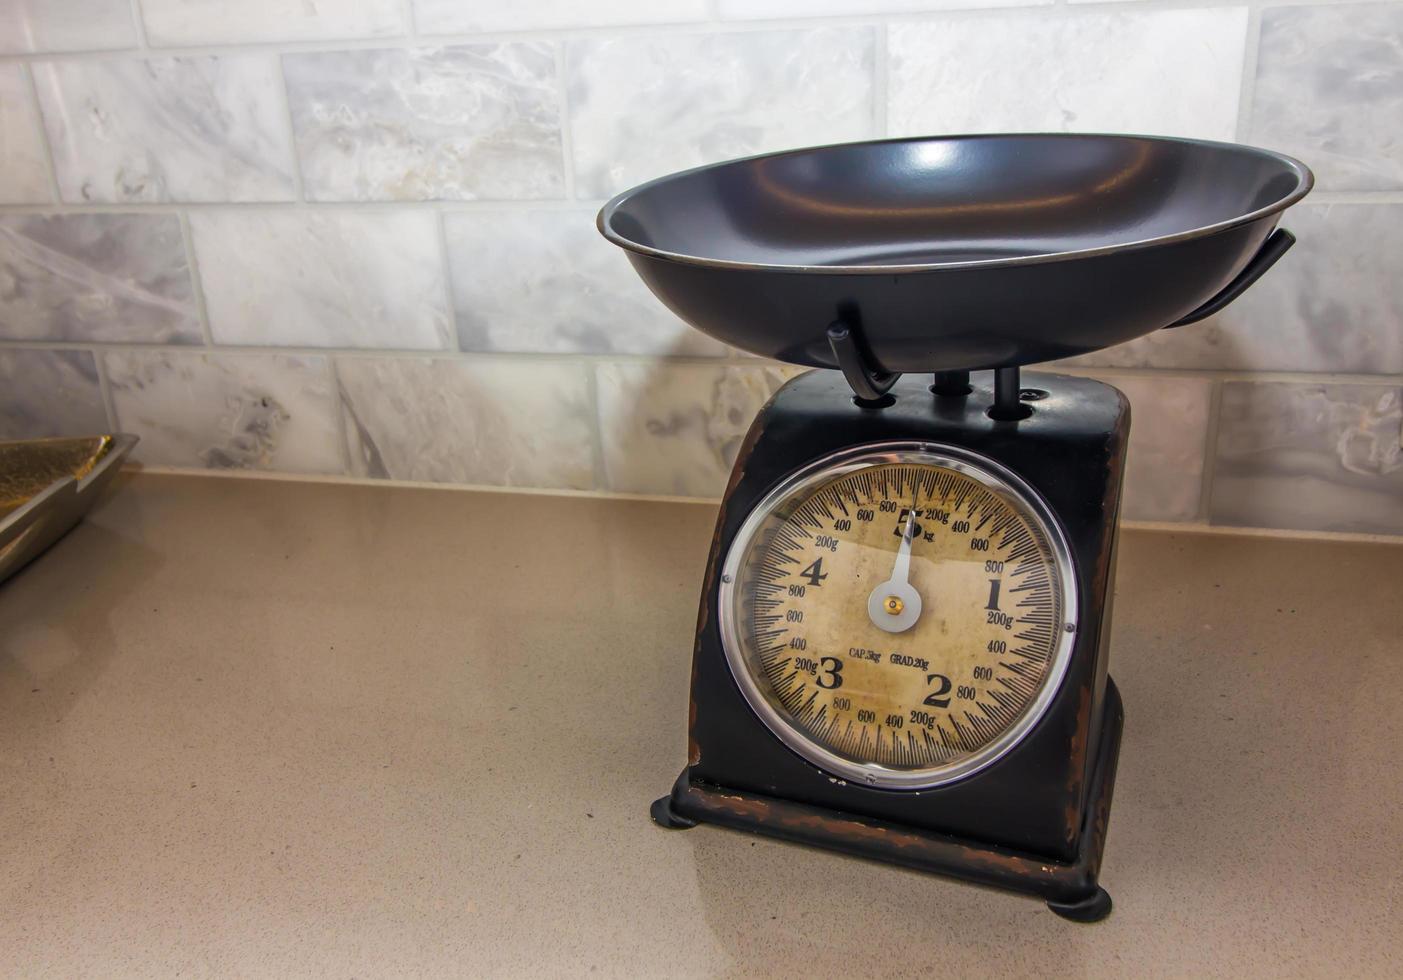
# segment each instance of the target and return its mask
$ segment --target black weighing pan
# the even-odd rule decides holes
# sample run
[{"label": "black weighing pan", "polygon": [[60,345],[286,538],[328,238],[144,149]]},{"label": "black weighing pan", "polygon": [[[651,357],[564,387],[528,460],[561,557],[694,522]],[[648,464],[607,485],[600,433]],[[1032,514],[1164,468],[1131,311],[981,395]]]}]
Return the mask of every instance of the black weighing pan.
[{"label": "black weighing pan", "polygon": [[1308,193],[1314,178],[1303,164],[1279,153],[1228,143],[1120,135],[1029,134],[899,139],[829,146],[763,155],[689,170],[640,185],[606,203],[597,222],[605,237],[621,247],[652,291],[683,320],[719,340],[755,354],[813,367],[839,367],[846,344],[873,373],[996,369],[1085,353],[1208,316],[1236,298],[1291,246],[1290,234],[1274,228],[1282,211]]}]

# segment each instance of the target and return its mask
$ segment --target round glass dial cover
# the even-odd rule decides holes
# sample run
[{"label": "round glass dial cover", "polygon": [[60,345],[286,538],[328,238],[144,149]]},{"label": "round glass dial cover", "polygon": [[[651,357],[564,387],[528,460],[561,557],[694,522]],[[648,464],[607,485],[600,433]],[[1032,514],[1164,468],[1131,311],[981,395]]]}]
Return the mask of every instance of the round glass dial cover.
[{"label": "round glass dial cover", "polygon": [[818,461],[783,482],[760,502],[743,523],[725,559],[719,596],[722,639],[729,665],[750,705],[773,732],[800,755],[832,776],[884,788],[917,789],[953,782],[989,765],[1016,745],[1042,716],[1065,674],[1075,632],[1076,593],[1070,555],[1058,524],[1039,496],[1009,470],[985,458],[945,446],[897,443],[864,447]]}]

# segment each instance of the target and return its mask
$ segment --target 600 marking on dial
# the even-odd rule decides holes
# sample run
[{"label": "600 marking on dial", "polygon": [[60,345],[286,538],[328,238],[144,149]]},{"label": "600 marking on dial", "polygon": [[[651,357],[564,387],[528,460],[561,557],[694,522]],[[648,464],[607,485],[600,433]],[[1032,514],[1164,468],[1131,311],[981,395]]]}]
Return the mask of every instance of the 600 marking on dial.
[{"label": "600 marking on dial", "polygon": [[745,521],[725,562],[721,595],[722,632],[727,658],[749,702],[773,732],[802,755],[829,773],[891,788],[920,788],[960,779],[1004,754],[1037,722],[1066,670],[1076,605],[1070,559],[1056,522],[1033,491],[995,463],[947,448],[907,446],[869,448],[816,464],[773,491]]}]

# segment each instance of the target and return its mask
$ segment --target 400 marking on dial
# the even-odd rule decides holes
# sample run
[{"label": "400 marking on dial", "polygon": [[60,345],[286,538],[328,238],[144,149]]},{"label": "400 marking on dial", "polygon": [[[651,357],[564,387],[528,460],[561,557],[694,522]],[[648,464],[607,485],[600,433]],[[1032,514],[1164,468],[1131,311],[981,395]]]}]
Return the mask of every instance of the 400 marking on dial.
[{"label": "400 marking on dial", "polygon": [[726,558],[720,597],[722,637],[729,664],[753,709],[786,744],[828,773],[888,788],[923,788],[963,778],[1005,754],[1035,724],[1056,692],[1070,655],[1077,597],[1069,552],[1055,520],[1037,493],[995,462],[945,447],[903,445],[850,452],[813,465],[772,491],[747,517]]}]

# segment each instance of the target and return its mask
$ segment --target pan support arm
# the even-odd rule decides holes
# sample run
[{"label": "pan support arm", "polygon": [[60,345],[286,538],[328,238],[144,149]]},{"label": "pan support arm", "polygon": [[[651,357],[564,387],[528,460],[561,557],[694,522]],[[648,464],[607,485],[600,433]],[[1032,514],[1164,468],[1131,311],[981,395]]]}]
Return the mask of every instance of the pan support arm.
[{"label": "pan support arm", "polygon": [[[873,368],[853,327],[837,319],[827,329],[827,337],[836,361],[861,407],[881,408],[891,404],[888,393],[901,375],[897,372],[883,372]],[[1020,370],[1018,366],[996,368],[994,400],[988,414],[997,421],[1016,421],[1029,417],[1031,409],[1021,401]],[[932,391],[939,396],[961,396],[970,392],[968,371],[937,372]]]},{"label": "pan support arm", "polygon": [[827,335],[830,346],[838,365],[860,404],[866,407],[881,407],[889,402],[883,400],[890,389],[900,377],[900,373],[878,371],[872,367],[854,328],[837,319],[828,328]]},{"label": "pan support arm", "polygon": [[1276,228],[1241,272],[1216,295],[1196,309],[1165,328],[1172,329],[1200,321],[1218,312],[1232,302],[1252,285],[1296,243],[1295,235],[1283,228]]}]

